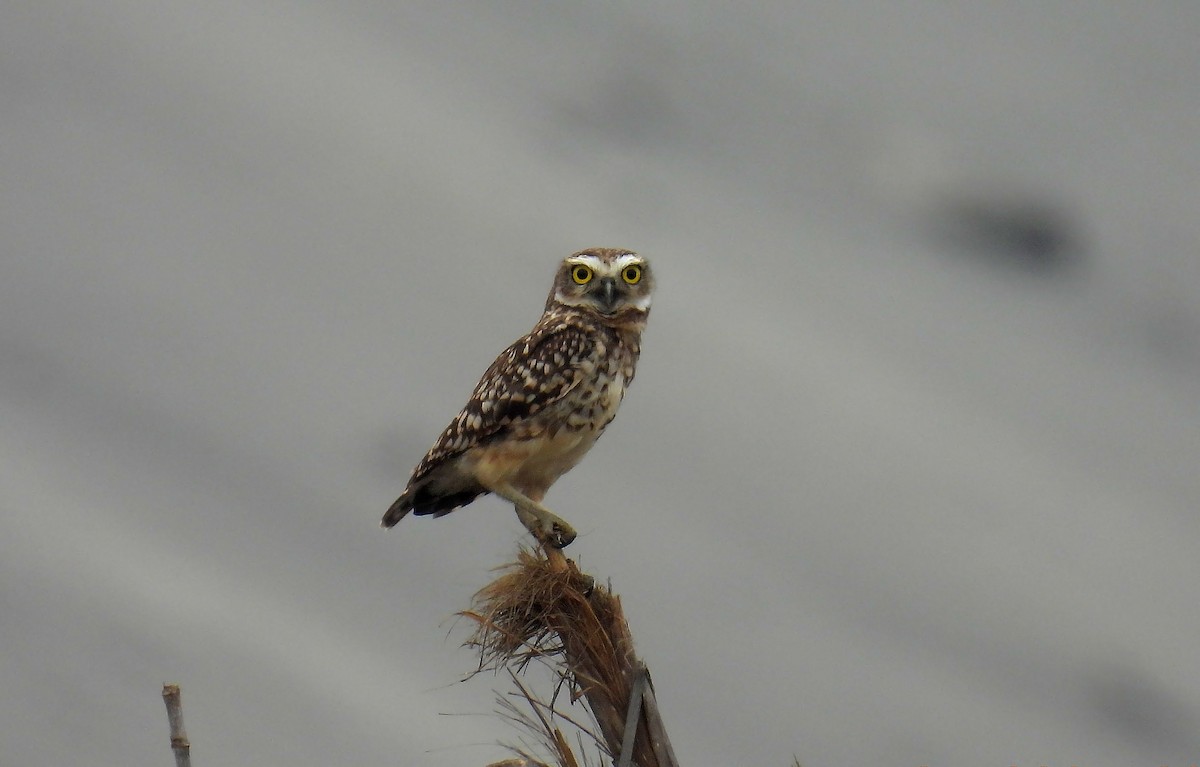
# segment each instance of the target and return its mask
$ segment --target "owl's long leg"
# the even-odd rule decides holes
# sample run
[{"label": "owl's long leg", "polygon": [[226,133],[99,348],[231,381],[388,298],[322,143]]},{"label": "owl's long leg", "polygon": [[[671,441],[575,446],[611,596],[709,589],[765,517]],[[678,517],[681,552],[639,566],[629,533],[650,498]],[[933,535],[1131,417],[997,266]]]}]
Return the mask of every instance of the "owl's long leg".
[{"label": "owl's long leg", "polygon": [[509,484],[505,483],[490,489],[497,495],[514,504],[518,518],[530,533],[541,542],[557,549],[564,548],[576,538],[576,532],[572,526],[546,508],[542,504],[517,490]]}]

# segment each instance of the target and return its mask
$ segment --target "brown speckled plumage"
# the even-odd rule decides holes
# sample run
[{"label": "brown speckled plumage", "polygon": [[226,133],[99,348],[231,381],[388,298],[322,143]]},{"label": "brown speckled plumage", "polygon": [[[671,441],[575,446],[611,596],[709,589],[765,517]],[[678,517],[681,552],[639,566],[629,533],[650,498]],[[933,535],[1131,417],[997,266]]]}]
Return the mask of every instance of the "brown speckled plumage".
[{"label": "brown speckled plumage", "polygon": [[[578,462],[612,420],[634,374],[640,350],[640,337],[649,312],[653,278],[645,260],[625,249],[585,249],[562,261],[541,318],[530,332],[503,351],[483,375],[467,403],[414,470],[406,489],[383,518],[384,527],[393,526],[408,513],[441,516],[485,493],[511,488],[538,502],[553,482]],[[582,267],[589,277],[582,285],[574,277]]]}]

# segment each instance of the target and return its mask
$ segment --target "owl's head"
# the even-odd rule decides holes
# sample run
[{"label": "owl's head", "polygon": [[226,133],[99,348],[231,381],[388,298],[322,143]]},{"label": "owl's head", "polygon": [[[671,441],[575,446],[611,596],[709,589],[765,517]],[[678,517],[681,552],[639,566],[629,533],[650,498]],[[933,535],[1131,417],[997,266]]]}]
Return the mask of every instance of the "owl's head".
[{"label": "owl's head", "polygon": [[547,301],[546,310],[559,306],[575,308],[592,313],[607,321],[644,320],[650,308],[654,284],[653,274],[646,259],[628,250],[612,248],[593,248],[580,251],[566,258],[560,266]]}]

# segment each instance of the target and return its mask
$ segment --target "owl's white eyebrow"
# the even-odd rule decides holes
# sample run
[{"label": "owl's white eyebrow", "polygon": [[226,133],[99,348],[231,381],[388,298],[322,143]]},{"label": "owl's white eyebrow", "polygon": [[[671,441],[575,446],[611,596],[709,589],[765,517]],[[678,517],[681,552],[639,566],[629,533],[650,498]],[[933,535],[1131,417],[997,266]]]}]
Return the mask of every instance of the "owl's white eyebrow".
[{"label": "owl's white eyebrow", "polygon": [[590,254],[577,255],[566,258],[565,262],[569,264],[578,264],[588,266],[600,271],[607,267],[616,272],[630,265],[645,265],[645,259],[635,253],[626,253],[616,258],[610,266],[598,257]]},{"label": "owl's white eyebrow", "polygon": [[565,263],[585,265],[598,270],[604,265],[602,260],[595,256],[589,255],[578,255],[569,257],[565,259]]},{"label": "owl's white eyebrow", "polygon": [[618,271],[629,265],[637,264],[638,265],[644,265],[645,261],[646,260],[634,253],[627,253],[620,256],[614,261],[614,268]]}]

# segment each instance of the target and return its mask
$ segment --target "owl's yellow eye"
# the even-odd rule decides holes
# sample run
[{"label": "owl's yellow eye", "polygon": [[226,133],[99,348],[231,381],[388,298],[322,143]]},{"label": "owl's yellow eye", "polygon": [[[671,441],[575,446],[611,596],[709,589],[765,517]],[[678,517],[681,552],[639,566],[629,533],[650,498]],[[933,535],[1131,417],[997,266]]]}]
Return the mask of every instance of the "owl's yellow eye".
[{"label": "owl's yellow eye", "polygon": [[628,284],[633,285],[638,283],[642,276],[642,270],[640,266],[632,265],[625,268],[622,272],[622,279]]},{"label": "owl's yellow eye", "polygon": [[589,267],[582,265],[577,265],[572,268],[571,274],[573,281],[577,284],[582,285],[587,283],[593,278],[593,272]]}]

